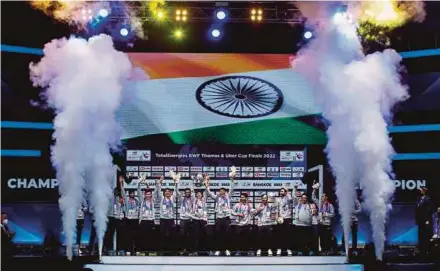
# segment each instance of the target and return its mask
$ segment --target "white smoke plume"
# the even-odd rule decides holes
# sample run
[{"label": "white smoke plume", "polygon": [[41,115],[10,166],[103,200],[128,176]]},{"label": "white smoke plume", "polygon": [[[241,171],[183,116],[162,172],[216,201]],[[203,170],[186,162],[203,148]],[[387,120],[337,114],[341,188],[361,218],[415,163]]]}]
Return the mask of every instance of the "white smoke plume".
[{"label": "white smoke plume", "polygon": [[321,9],[307,9],[304,14],[315,14],[321,17],[306,18],[319,27],[315,29],[315,37],[306,48],[301,50],[292,62],[293,68],[304,75],[313,87],[317,103],[322,109],[323,115],[330,123],[327,133],[328,143],[326,150],[329,162],[336,180],[336,190],[345,238],[346,250],[348,250],[348,239],[357,188],[359,184],[363,187],[364,202],[369,212],[377,258],[382,259],[385,237],[385,224],[394,187],[389,175],[392,171],[391,158],[393,151],[388,135],[386,119],[389,119],[394,105],[408,97],[407,88],[401,84],[399,75],[401,56],[392,49],[365,56],[362,52],[362,47],[356,31],[356,23],[346,16],[339,16],[335,22],[330,10],[322,10],[327,7],[320,1]]},{"label": "white smoke plume", "polygon": [[100,35],[86,40],[75,38],[54,40],[45,45],[43,57],[38,64],[30,63],[30,77],[34,85],[46,88],[43,95],[50,107],[54,108],[56,115],[54,122],[55,131],[53,135],[55,142],[51,149],[51,157],[52,163],[57,173],[60,197],[59,204],[62,214],[63,227],[66,235],[67,257],[71,259],[74,239],[77,211],[83,200],[83,189],[88,190],[96,227],[99,246],[101,254],[103,238],[106,227],[109,200],[112,196],[111,185],[115,171],[109,149],[116,149],[120,143],[119,136],[119,127],[115,117],[115,113],[120,103],[123,82],[129,77],[131,70],[131,63],[125,54],[114,49],[111,37],[106,35]]}]

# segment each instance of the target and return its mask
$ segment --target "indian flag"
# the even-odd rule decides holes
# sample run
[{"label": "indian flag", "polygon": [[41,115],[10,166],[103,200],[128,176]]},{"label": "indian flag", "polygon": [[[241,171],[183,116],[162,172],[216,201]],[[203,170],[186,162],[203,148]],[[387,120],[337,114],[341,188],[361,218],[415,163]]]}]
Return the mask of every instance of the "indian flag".
[{"label": "indian flag", "polygon": [[321,112],[314,103],[310,88],[304,79],[290,67],[290,55],[258,54],[210,54],[154,53],[130,53],[129,56],[134,66],[141,68],[149,77],[130,81],[125,87],[125,96],[117,116],[123,128],[122,133],[122,140],[142,139],[163,134],[176,144],[216,143],[233,144],[325,144],[325,132],[313,126],[309,120]]}]

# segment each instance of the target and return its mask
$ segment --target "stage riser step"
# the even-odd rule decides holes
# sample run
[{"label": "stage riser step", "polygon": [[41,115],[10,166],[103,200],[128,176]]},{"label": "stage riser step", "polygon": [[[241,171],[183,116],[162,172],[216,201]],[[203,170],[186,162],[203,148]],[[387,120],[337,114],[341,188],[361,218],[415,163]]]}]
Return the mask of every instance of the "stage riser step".
[{"label": "stage riser step", "polygon": [[361,265],[354,265],[344,264],[336,265],[332,264],[326,265],[322,264],[318,265],[248,265],[178,265],[127,265],[94,264],[85,266],[94,271],[208,271],[226,271],[224,270],[233,271],[307,271],[364,271],[363,266]]}]

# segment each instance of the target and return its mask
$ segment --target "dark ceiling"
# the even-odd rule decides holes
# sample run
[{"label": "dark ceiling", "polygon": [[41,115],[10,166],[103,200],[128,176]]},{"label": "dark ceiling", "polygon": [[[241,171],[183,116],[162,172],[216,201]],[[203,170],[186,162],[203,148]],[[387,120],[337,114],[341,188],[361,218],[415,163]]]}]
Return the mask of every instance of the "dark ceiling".
[{"label": "dark ceiling", "polygon": [[[185,39],[179,42],[173,41],[170,34],[174,26],[170,24],[147,24],[148,40],[135,40],[128,47],[126,42],[117,44],[118,48],[125,51],[188,52],[237,52],[260,53],[291,53],[296,51],[301,44],[303,31],[303,27],[298,24],[263,24],[257,25],[249,23],[226,23],[223,27],[224,36],[221,41],[214,42],[207,39],[207,32],[212,22],[189,22],[186,28],[187,34]],[[1,1],[1,17],[2,27],[1,36],[3,44],[42,48],[45,43],[52,39],[72,35],[71,30],[67,25],[56,22],[41,12],[31,8],[27,2],[21,1]],[[401,51],[435,48],[440,47],[440,2],[426,2],[427,17],[423,23],[411,23],[390,33],[392,43],[391,47]],[[248,2],[235,3],[230,2],[229,7],[249,5]],[[286,5],[286,2],[279,1],[271,6]],[[191,6],[198,5],[194,2],[190,2]],[[373,49],[381,49],[374,45]]]}]

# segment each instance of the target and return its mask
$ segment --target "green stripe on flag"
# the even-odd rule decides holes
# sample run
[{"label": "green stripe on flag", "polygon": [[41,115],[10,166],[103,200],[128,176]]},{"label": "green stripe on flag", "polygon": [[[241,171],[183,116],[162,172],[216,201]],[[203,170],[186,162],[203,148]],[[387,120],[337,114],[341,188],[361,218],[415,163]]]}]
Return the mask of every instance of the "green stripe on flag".
[{"label": "green stripe on flag", "polygon": [[260,120],[243,123],[223,125],[176,132],[168,133],[169,138],[176,144],[194,144],[211,143],[234,144],[297,144],[301,145],[306,144],[326,144],[327,140],[325,132],[308,124],[293,118],[281,118],[277,119],[270,119]]}]

